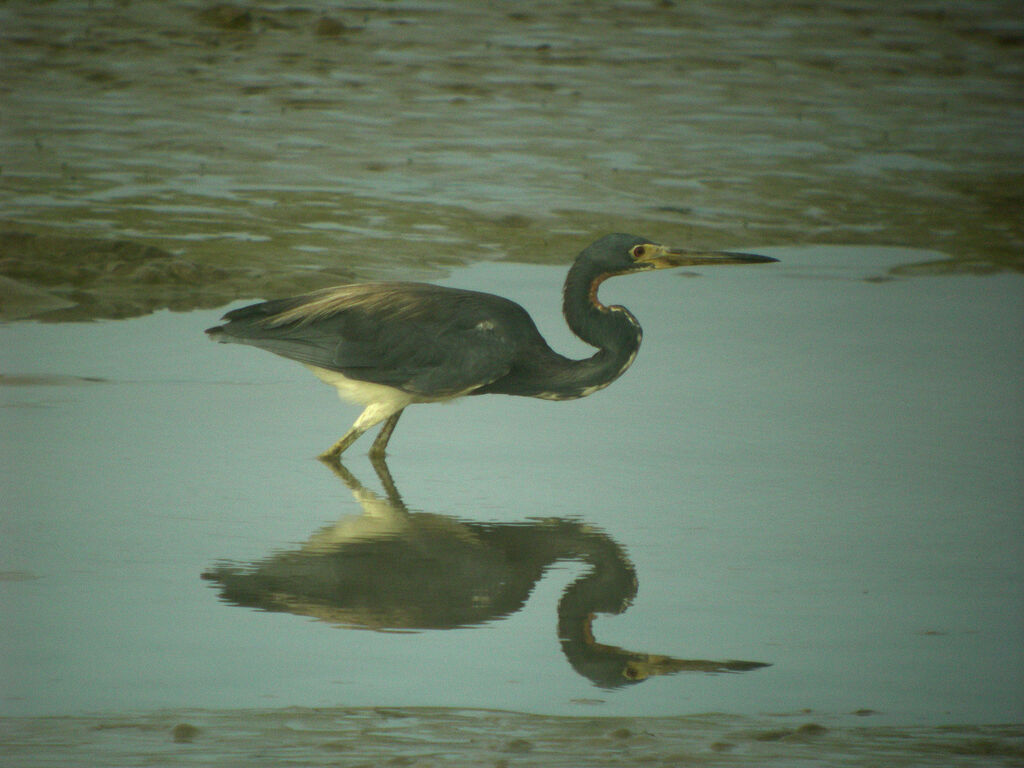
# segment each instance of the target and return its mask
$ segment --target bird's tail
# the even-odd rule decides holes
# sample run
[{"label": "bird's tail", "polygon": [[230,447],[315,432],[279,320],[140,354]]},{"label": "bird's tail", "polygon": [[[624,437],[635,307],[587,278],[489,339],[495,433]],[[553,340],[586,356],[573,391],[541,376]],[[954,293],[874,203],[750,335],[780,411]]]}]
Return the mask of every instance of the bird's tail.
[{"label": "bird's tail", "polygon": [[216,326],[204,330],[211,340],[223,343],[228,343],[235,340],[230,335],[225,332],[224,326]]}]

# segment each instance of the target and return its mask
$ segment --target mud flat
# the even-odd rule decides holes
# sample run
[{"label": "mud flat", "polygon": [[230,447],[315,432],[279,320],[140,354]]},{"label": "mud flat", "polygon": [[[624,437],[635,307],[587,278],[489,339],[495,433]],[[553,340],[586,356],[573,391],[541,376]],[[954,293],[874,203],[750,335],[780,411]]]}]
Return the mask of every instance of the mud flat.
[{"label": "mud flat", "polygon": [[[919,273],[1021,269],[1024,246],[1020,81],[1024,73],[1024,31],[1015,2],[957,4],[918,0],[883,9],[873,2],[749,3],[516,4],[515,8],[410,0],[343,9],[327,2],[222,4],[141,2],[99,5],[82,0],[9,4],[0,9],[0,44],[4,65],[0,206],[8,232],[86,239],[78,248],[46,241],[73,262],[99,238],[158,250],[146,270],[125,269],[123,245],[112,246],[103,288],[56,265],[49,282],[26,274],[22,241],[0,241],[0,274],[79,305],[64,317],[109,316],[156,307],[208,306],[219,297],[276,296],[307,285],[384,276],[435,277],[451,265],[493,258],[564,263],[588,240],[609,231],[639,231],[664,242],[722,248],[816,243],[905,246],[940,253],[934,262],[907,266]],[[120,284],[131,298],[120,304],[110,294]],[[71,287],[54,286],[56,274],[71,278]]]},{"label": "mud flat", "polygon": [[413,766],[627,766],[644,765],[773,766],[777,765],[989,767],[1019,765],[1024,756],[1024,726],[913,728],[833,726],[809,713],[753,718],[714,714],[677,718],[550,717],[495,711],[403,708],[337,709],[297,709],[230,711],[187,710],[85,717],[21,718],[0,721],[6,767],[23,768],[57,764],[71,766],[194,765],[240,766],[269,764],[352,766],[404,765]]}]

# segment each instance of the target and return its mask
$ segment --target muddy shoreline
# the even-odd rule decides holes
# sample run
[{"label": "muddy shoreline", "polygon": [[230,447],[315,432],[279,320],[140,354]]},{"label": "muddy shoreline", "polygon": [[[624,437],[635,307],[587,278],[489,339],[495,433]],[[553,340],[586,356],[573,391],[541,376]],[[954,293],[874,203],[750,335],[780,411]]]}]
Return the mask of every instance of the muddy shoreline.
[{"label": "muddy shoreline", "polygon": [[[958,766],[1016,766],[1024,756],[1024,729],[1020,726],[926,727],[884,727],[835,723],[806,712],[758,718],[713,714],[674,718],[556,717],[497,711],[434,708],[290,709],[225,711],[188,710],[51,718],[12,718],[0,721],[6,765],[17,768],[58,763],[65,766],[158,764],[163,765],[211,764],[224,765],[282,764],[361,766],[388,764],[426,766],[582,766],[676,765],[698,762],[702,765],[790,765],[795,762],[819,765]],[[869,722],[871,712],[858,716]]]},{"label": "muddy shoreline", "polygon": [[[872,3],[762,4],[755,13],[745,3],[517,4],[516,9],[408,1],[343,9],[320,1],[301,5],[138,2],[106,5],[62,0],[43,4],[13,3],[0,8],[3,85],[0,269],[5,296],[43,290],[73,304],[51,318],[113,317],[284,293],[339,281],[392,277],[434,279],[450,265],[494,259],[566,264],[585,243],[608,231],[634,231],[674,244],[729,248],[818,243],[909,246],[940,252],[944,259],[905,267],[903,275],[1021,269],[1024,247],[1020,79],[1024,70],[1024,30],[1012,3],[988,2],[967,8],[934,0],[918,0],[887,11]],[[143,269],[124,268],[124,241],[160,250]],[[107,262],[74,275],[72,267],[97,255],[107,241]],[[39,237],[27,248],[22,232]]]}]

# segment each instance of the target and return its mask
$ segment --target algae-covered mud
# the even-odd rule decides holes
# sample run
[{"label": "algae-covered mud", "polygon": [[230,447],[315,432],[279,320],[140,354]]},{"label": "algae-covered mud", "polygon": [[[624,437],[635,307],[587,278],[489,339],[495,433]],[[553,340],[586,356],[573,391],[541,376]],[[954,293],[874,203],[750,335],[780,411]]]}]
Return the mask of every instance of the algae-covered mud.
[{"label": "algae-covered mud", "polygon": [[701,765],[744,766],[789,765],[978,768],[1019,765],[1024,755],[1024,728],[1011,726],[947,728],[838,727],[809,713],[783,713],[760,719],[717,714],[685,718],[562,718],[483,710],[442,710],[426,708],[295,709],[242,711],[178,710],[139,715],[12,720],[0,726],[6,765],[119,766],[137,766],[142,755],[148,765],[191,765],[248,766],[254,765],[353,766],[405,765],[429,767],[540,766],[561,768]]},{"label": "algae-covered mud", "polygon": [[[1015,2],[953,3],[917,0],[883,8],[874,2],[539,3],[380,2],[347,7],[328,2],[221,4],[194,2],[101,3],[66,1],[5,3],[0,10],[1,82],[0,267],[5,306],[18,300],[14,314],[54,311],[53,319],[143,313],[159,307],[207,306],[227,296],[279,295],[315,284],[381,276],[435,277],[447,265],[488,258],[564,263],[589,239],[609,231],[638,231],[663,242],[711,247],[833,243],[911,246],[938,252],[923,271],[1021,268],[1021,220],[1024,36]],[[25,241],[25,233],[50,237],[131,240],[150,250],[144,263],[129,260],[121,244],[97,267],[95,241]]]}]

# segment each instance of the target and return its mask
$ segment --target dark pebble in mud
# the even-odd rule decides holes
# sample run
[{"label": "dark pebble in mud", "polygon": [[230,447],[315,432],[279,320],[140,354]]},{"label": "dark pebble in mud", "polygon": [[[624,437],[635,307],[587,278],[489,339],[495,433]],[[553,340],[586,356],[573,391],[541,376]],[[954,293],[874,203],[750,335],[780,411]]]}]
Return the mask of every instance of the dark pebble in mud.
[{"label": "dark pebble in mud", "polygon": [[528,752],[533,749],[533,744],[529,741],[525,739],[513,739],[506,744],[504,751],[519,754]]},{"label": "dark pebble in mud", "polygon": [[753,738],[756,741],[768,742],[777,741],[788,741],[799,740],[819,736],[827,732],[827,728],[815,723],[807,723],[795,729],[782,729],[766,731],[755,734]]},{"label": "dark pebble in mud", "polygon": [[190,743],[200,734],[200,729],[188,723],[180,723],[173,728],[171,732],[173,741],[177,743]]},{"label": "dark pebble in mud", "polygon": [[229,4],[220,4],[204,10],[197,14],[199,19],[207,24],[224,30],[245,31],[251,28],[252,16],[248,10]]},{"label": "dark pebble in mud", "polygon": [[326,16],[320,18],[315,25],[315,34],[327,37],[336,37],[341,35],[350,30],[344,23],[335,19]]}]

